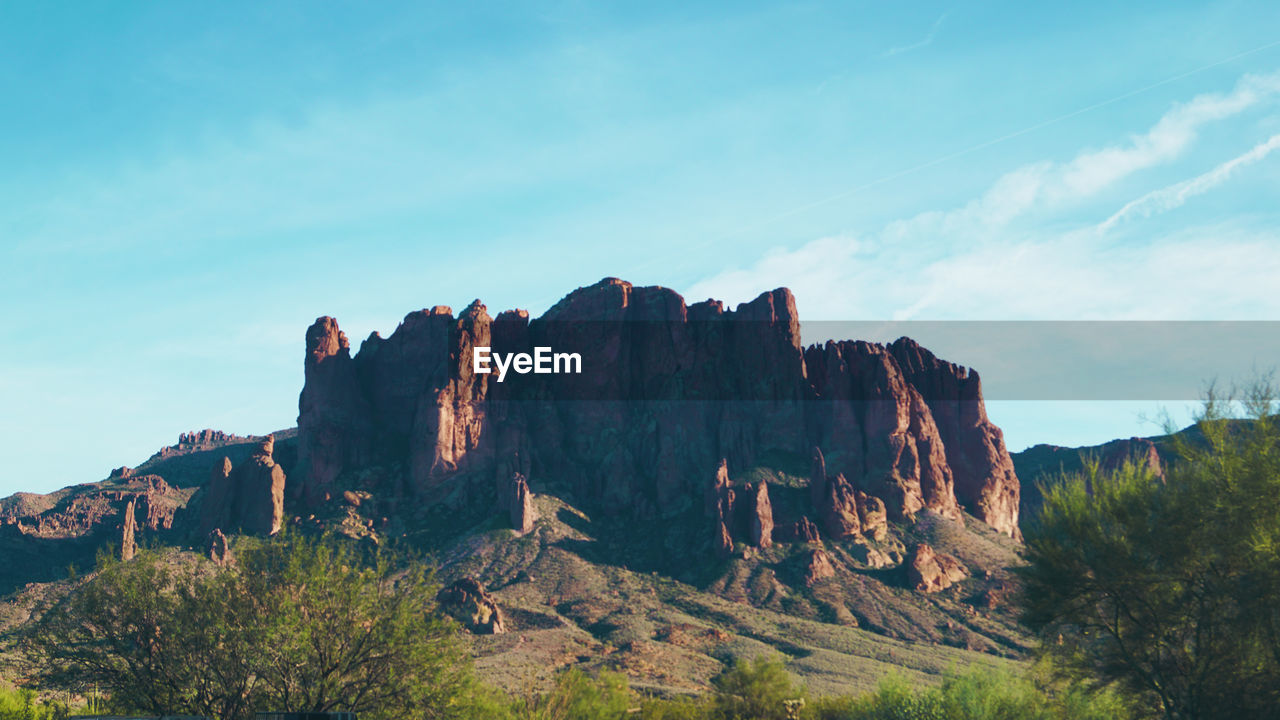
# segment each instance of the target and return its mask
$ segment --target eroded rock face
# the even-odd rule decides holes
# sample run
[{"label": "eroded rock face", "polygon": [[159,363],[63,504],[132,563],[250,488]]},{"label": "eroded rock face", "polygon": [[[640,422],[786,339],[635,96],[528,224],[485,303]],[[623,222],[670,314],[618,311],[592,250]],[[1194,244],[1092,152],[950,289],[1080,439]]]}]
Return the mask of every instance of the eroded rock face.
[{"label": "eroded rock face", "polygon": [[[882,511],[889,520],[908,520],[925,507],[959,520],[961,504],[1002,531],[1016,532],[1017,485],[999,431],[987,421],[975,375],[939,360],[906,340],[887,346],[849,340],[802,349],[794,297],[783,288],[730,310],[715,300],[691,304],[666,287],[639,287],[611,278],[571,293],[536,320],[519,310],[492,317],[477,300],[456,316],[443,306],[410,314],[389,338],[372,335],[352,358],[349,343],[333,318],[321,317],[307,332],[306,383],[299,402],[299,470],[289,493],[305,507],[316,507],[352,488],[356,471],[370,464],[406,466],[406,480],[390,492],[433,503],[444,497],[481,497],[514,473],[568,483],[576,496],[608,513],[647,517],[677,512],[702,495],[712,543],[723,548],[722,533],[765,545],[767,534],[762,489],[729,488],[726,467],[752,468],[771,454],[811,456],[810,501],[823,529],[844,536],[863,532],[857,491],[880,502],[867,502],[876,529]],[[503,355],[541,347],[581,355],[581,373],[550,375],[478,373],[472,363],[475,347]],[[725,477],[708,489],[705,470],[724,460]],[[846,480],[833,495],[831,487],[839,475]]]},{"label": "eroded rock face", "polygon": [[440,591],[437,597],[441,609],[455,619],[470,631],[476,634],[500,634],[506,631],[504,615],[494,599],[476,579],[469,577],[465,577]]},{"label": "eroded rock face", "polygon": [[981,382],[977,372],[939,359],[932,353],[908,338],[901,338],[888,347],[908,380],[917,389],[932,412],[940,437],[946,448],[944,456],[955,478],[955,495],[960,504],[972,514],[1007,535],[1019,538],[1018,521],[1020,486],[1000,429],[988,420],[982,400]]},{"label": "eroded rock face", "polygon": [[861,491],[855,491],[855,497],[861,531],[865,536],[870,537],[878,541],[882,541],[886,538],[888,530],[887,523],[887,512],[884,502],[879,498],[867,495]]},{"label": "eroded rock face", "polygon": [[[15,526],[20,535],[41,538],[75,538],[89,536],[102,531],[116,535],[108,541],[113,545],[123,537],[115,532],[123,532],[125,509],[141,510],[146,516],[146,527],[151,530],[172,528],[175,516],[182,505],[182,497],[158,475],[132,475],[112,479],[119,481],[103,485],[87,484],[71,488],[54,496],[24,495],[14,497],[30,497],[30,502],[16,503],[0,515],[0,523]],[[133,526],[135,534],[139,529],[135,518]]]},{"label": "eroded rock face", "polygon": [[806,554],[804,560],[805,567],[804,574],[804,582],[806,586],[811,587],[821,581],[836,576],[835,567],[828,553],[824,549],[816,548]]},{"label": "eroded rock face", "polygon": [[234,469],[229,459],[225,458],[214,466],[209,482],[201,491],[198,532],[203,537],[218,529],[258,535],[272,535],[279,531],[283,522],[283,508],[286,478],[283,469],[273,460],[274,438],[268,435],[251,456]]},{"label": "eroded rock face", "polygon": [[927,593],[939,592],[968,577],[968,571],[959,561],[949,555],[935,553],[929,544],[920,543],[912,551],[905,563],[908,584],[917,591]]},{"label": "eroded rock face", "polygon": [[827,482],[826,495],[820,508],[822,528],[828,536],[838,539],[858,536],[861,532],[861,525],[857,504],[857,492],[843,474],[838,474]]},{"label": "eroded rock face", "polygon": [[775,528],[774,537],[782,542],[807,543],[817,543],[821,541],[820,530],[809,517],[805,516],[789,526]]}]

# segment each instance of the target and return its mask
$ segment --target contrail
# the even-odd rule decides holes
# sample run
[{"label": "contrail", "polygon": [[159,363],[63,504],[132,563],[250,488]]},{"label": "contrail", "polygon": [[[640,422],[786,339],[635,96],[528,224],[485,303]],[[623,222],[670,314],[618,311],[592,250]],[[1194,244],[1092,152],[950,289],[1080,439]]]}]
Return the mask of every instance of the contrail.
[{"label": "contrail", "polygon": [[[857,194],[880,185],[1004,142],[1119,102],[1239,59],[1280,45],[1280,39],[1166,78],[1156,82],[1070,112],[948,154],[937,158],[881,177],[866,183],[759,220],[714,238],[693,244],[691,248],[701,248],[739,235],[750,230],[782,220]],[[633,267],[640,268],[655,264],[657,259]]]}]

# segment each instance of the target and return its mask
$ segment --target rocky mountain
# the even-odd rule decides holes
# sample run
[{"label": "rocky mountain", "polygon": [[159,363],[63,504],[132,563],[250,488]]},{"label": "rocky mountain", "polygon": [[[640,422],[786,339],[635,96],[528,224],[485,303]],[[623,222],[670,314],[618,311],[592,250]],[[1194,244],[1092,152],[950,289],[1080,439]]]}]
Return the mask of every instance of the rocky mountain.
[{"label": "rocky mountain", "polygon": [[[224,564],[234,563],[236,535],[328,529],[368,543],[394,542],[436,557],[448,607],[478,633],[472,639],[481,671],[512,687],[565,664],[622,668],[637,685],[675,692],[703,686],[727,660],[770,649],[784,653],[815,687],[869,687],[890,666],[929,676],[951,665],[1021,657],[1029,647],[1006,603],[1019,538],[1020,482],[1000,431],[986,416],[978,373],[939,359],[907,337],[886,345],[846,339],[803,347],[794,297],[780,288],[730,310],[714,300],[689,304],[669,288],[637,286],[612,278],[572,292],[539,318],[514,309],[492,316],[478,300],[457,314],[442,306],[409,314],[390,336],[370,335],[356,353],[335,319],[322,316],[306,332],[298,427],[261,438],[210,432],[186,433],[134,470],[47,496],[18,496],[0,501],[0,546],[19,561],[1,579],[4,591],[64,575],[65,560],[87,568],[101,546],[126,556],[142,543],[182,547]],[[580,373],[478,372],[476,347],[505,358],[543,348],[580,357]]]},{"label": "rocky mountain", "polygon": [[[906,337],[888,346],[852,340],[802,348],[794,298],[786,288],[769,292],[730,311],[714,300],[689,305],[674,291],[608,279],[570,294],[538,319],[518,310],[491,316],[478,300],[456,316],[444,306],[409,314],[389,338],[371,335],[354,355],[336,320],[323,316],[306,333],[305,384],[300,398],[298,469],[288,493],[302,507],[314,510],[349,490],[362,489],[391,504],[483,501],[491,488],[519,472],[532,484],[557,483],[610,514],[642,518],[677,514],[703,495],[712,471],[723,464],[730,472],[755,467],[767,458],[799,461],[820,452],[835,490],[814,496],[813,518],[838,515],[856,491],[881,501],[891,519],[903,522],[926,508],[958,521],[963,510],[1011,537],[1018,534],[1019,484],[1000,431],[985,417],[978,374],[939,359]],[[504,383],[475,371],[472,360],[475,347],[490,347],[495,354],[532,353],[537,346],[582,355],[582,374],[508,376]],[[403,466],[404,472],[375,486],[357,478],[365,467]],[[747,505],[768,507],[768,492],[758,487]]]}]

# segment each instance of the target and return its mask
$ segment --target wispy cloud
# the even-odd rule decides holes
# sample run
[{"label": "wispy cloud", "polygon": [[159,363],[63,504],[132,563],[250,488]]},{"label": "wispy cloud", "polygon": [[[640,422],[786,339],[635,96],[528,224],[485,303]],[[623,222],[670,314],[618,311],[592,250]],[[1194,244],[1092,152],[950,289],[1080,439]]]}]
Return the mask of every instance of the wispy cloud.
[{"label": "wispy cloud", "polygon": [[[1001,176],[984,193],[957,208],[923,212],[885,225],[879,231],[823,237],[796,248],[772,251],[751,265],[709,277],[689,288],[689,296],[747,300],[763,288],[784,284],[797,289],[804,314],[811,319],[869,318],[1066,319],[1252,318],[1280,316],[1280,299],[1263,292],[1280,268],[1280,234],[1273,229],[1211,219],[1159,236],[1098,232],[1097,203],[1081,204],[1144,170],[1181,158],[1207,126],[1239,115],[1280,93],[1280,73],[1243,77],[1230,92],[1201,95],[1170,110],[1147,130],[1106,148],[1083,150],[1067,163],[1044,161],[1023,166]],[[1125,219],[1145,218],[1173,208],[1224,183],[1243,166],[1260,161],[1280,146],[1280,134],[1190,180],[1150,192],[1127,204],[1101,224],[1106,230]]]},{"label": "wispy cloud", "polygon": [[1224,94],[1204,94],[1172,109],[1145,133],[1135,136],[1127,143],[1081,154],[1062,170],[1058,191],[1068,197],[1086,196],[1106,187],[1132,173],[1178,157],[1195,140],[1201,126],[1239,114],[1280,93],[1280,72],[1264,75],[1251,75],[1243,77],[1231,92]]},{"label": "wispy cloud", "polygon": [[1280,147],[1280,134],[1276,134],[1246,152],[1219,165],[1207,172],[1185,181],[1156,190],[1126,204],[1098,227],[1102,232],[1107,231],[1124,221],[1136,218],[1146,218],[1181,207],[1191,198],[1209,191],[1227,181],[1240,168],[1259,162]]},{"label": "wispy cloud", "polygon": [[882,53],[882,57],[889,57],[908,52],[928,46],[933,42],[941,28],[947,14],[944,13],[935,20],[925,37],[919,41],[908,45],[893,47]]}]

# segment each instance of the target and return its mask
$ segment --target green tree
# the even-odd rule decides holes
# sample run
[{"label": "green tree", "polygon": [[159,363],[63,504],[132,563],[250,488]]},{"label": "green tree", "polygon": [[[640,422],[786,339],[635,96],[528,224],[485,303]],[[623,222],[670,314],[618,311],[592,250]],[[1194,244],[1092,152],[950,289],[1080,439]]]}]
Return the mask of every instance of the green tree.
[{"label": "green tree", "polygon": [[106,562],[96,575],[43,615],[27,646],[45,684],[67,687],[101,686],[117,710],[161,714],[196,714],[231,719],[249,717],[254,710],[353,711],[372,717],[446,718],[465,715],[472,683],[469,660],[456,640],[455,625],[436,610],[434,582],[418,564],[397,568],[387,552],[362,553],[349,543],[291,534],[244,548],[232,569],[170,553],[143,552],[129,562]]},{"label": "green tree", "polygon": [[714,694],[713,701],[713,711],[717,717],[727,720],[787,720],[798,715],[804,703],[805,690],[795,685],[781,661],[761,655],[749,663],[741,659],[730,669],[713,679]]},{"label": "green tree", "polygon": [[1164,479],[1156,478],[1149,468],[1131,463],[1105,474],[1096,462],[1086,463],[1084,473],[1049,490],[1040,516],[1025,529],[1023,620],[1042,635],[1047,651],[1078,677],[1093,677],[1102,685],[1116,685],[1170,719],[1280,717],[1280,525],[1280,432],[1273,417],[1274,395],[1268,383],[1255,385],[1242,400],[1250,414],[1247,422],[1231,420],[1225,411],[1231,405],[1210,395],[1192,433],[1174,436]]}]

